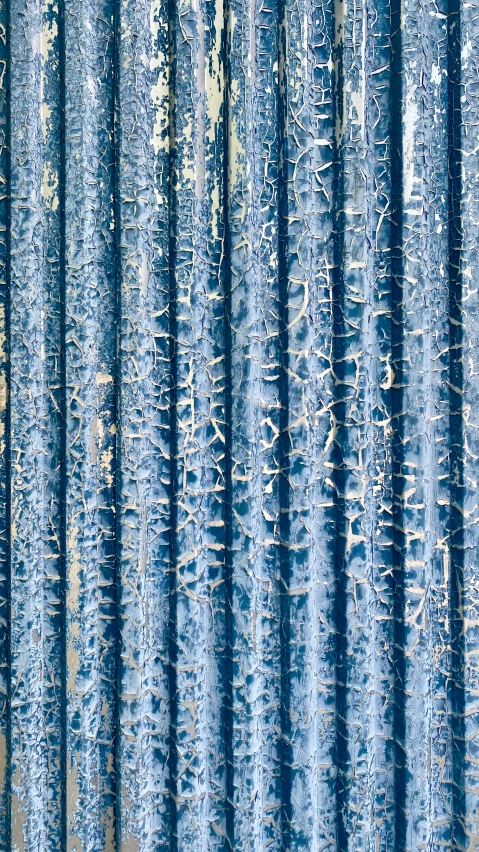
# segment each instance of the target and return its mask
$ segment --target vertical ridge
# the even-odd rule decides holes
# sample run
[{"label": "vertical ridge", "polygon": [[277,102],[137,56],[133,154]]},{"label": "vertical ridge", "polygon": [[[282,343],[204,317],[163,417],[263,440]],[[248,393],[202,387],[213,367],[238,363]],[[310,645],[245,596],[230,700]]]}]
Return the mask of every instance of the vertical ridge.
[{"label": "vertical ridge", "polygon": [[393,831],[391,786],[393,769],[392,742],[392,668],[388,655],[392,637],[392,601],[390,515],[391,445],[390,437],[391,401],[389,214],[391,182],[387,115],[390,62],[390,31],[387,4],[380,8],[367,2],[355,2],[351,10],[341,3],[336,4],[335,36],[337,72],[336,89],[335,153],[337,174],[335,208],[335,275],[333,317],[334,342],[332,370],[335,406],[335,428],[333,457],[336,511],[336,619],[338,848],[356,850],[389,848]]},{"label": "vertical ridge", "polygon": [[117,347],[115,255],[114,91],[115,9],[113,0],[73,0],[65,5],[65,99],[66,153],[65,172],[66,294],[67,468],[67,651],[68,671],[67,818],[67,848],[92,851],[98,848],[113,849],[115,841],[115,763],[117,602],[115,584],[116,561],[115,478],[116,431],[115,375]]},{"label": "vertical ridge", "polygon": [[4,433],[2,451],[3,471],[4,530],[0,535],[3,551],[2,581],[4,592],[4,614],[1,622],[4,633],[2,647],[4,656],[2,662],[5,672],[3,679],[4,699],[2,715],[5,757],[3,771],[3,814],[4,838],[2,852],[9,852],[11,845],[11,701],[12,692],[11,687],[11,509],[10,505],[11,483],[10,461],[11,453],[10,430],[11,417],[10,366],[10,301],[11,297],[10,274],[11,232],[11,173],[10,153],[11,149],[10,114],[11,110],[10,97],[10,47],[11,41],[10,0],[4,0],[1,7],[3,31],[3,37],[0,41],[0,47],[3,51],[4,70],[1,89],[3,110],[2,125],[1,165],[3,170],[4,192],[1,227],[4,233],[2,269],[4,277],[3,308],[3,328],[4,340],[1,365],[5,388],[5,400],[3,418]]},{"label": "vertical ridge", "polygon": [[394,740],[394,690],[395,674],[393,658],[394,634],[393,464],[392,389],[394,382],[391,332],[392,324],[391,299],[391,232],[392,160],[389,109],[392,82],[391,63],[391,8],[388,0],[379,9],[367,3],[364,11],[366,36],[371,32],[364,51],[367,72],[364,87],[364,136],[369,149],[365,154],[366,165],[370,156],[370,167],[367,173],[366,219],[365,228],[368,245],[366,272],[369,282],[365,297],[370,306],[365,312],[363,328],[365,349],[371,349],[370,361],[365,363],[364,393],[366,398],[364,425],[366,459],[363,464],[368,476],[365,535],[369,540],[365,550],[371,563],[367,594],[364,599],[361,618],[367,622],[370,606],[375,614],[365,641],[371,645],[370,657],[367,651],[362,666],[370,674],[365,695],[365,708],[370,701],[365,728],[366,746],[371,762],[365,773],[369,789],[368,804],[371,809],[369,849],[387,852],[394,848],[395,823],[394,778],[395,751]]},{"label": "vertical ridge", "polygon": [[224,470],[224,294],[221,278],[223,254],[222,187],[224,77],[222,52],[224,19],[223,4],[200,0],[189,6],[175,5],[174,25],[176,29],[174,137],[175,244],[176,404],[177,461],[176,480],[173,484],[176,516],[174,578],[176,629],[174,638],[176,718],[173,745],[177,763],[175,801],[178,848],[198,842],[200,850],[220,848],[224,843],[225,821],[224,702],[224,565],[225,561]]},{"label": "vertical ridge", "polygon": [[230,572],[229,607],[231,698],[231,819],[233,823],[229,840],[239,852],[251,852],[264,847],[277,852],[281,843],[281,791],[280,626],[278,594],[279,530],[278,480],[281,475],[279,455],[279,368],[278,219],[278,3],[266,4],[252,0],[231,0],[228,13],[229,73],[227,131],[227,260],[229,281],[227,287],[228,346],[231,356],[228,378],[231,396],[230,421]]},{"label": "vertical ridge", "polygon": [[279,343],[280,347],[279,400],[280,481],[279,486],[280,573],[278,591],[281,604],[282,742],[282,848],[308,848],[313,852],[336,848],[338,817],[335,801],[335,673],[334,572],[335,526],[333,458],[337,427],[332,316],[334,312],[334,199],[335,115],[333,70],[335,58],[335,10],[330,2],[317,4],[306,2],[282,4],[280,15],[280,88],[281,108],[278,133],[280,146],[279,203]]},{"label": "vertical ridge", "polygon": [[125,848],[151,850],[167,845],[170,837],[168,747],[169,720],[168,677],[168,634],[170,579],[170,491],[169,401],[170,378],[169,338],[168,181],[169,140],[168,131],[169,91],[167,3],[159,2],[132,3],[123,0],[120,7],[119,96],[119,188],[121,241],[120,252],[121,316],[119,350],[121,372],[120,393],[119,444],[121,452],[121,486],[119,542],[121,598],[121,758],[122,784],[121,842]]},{"label": "vertical ridge", "polygon": [[8,433],[9,409],[8,351],[9,347],[8,309],[9,295],[8,273],[9,255],[9,122],[8,118],[9,106],[8,92],[9,86],[9,4],[4,0],[0,6],[0,63],[1,77],[0,100],[0,850],[7,852],[10,843],[9,818],[9,709],[10,705],[9,684],[9,628],[10,624],[9,575],[9,523],[8,494],[9,490],[8,473],[9,440]]},{"label": "vertical ridge", "polygon": [[398,847],[409,851],[422,844],[435,850],[451,843],[451,736],[448,722],[447,671],[448,662],[449,560],[447,545],[449,441],[448,360],[448,248],[447,55],[447,22],[443,5],[438,10],[426,0],[406,0],[401,8],[402,86],[402,214],[400,292],[403,333],[400,364],[401,404],[396,427],[400,446],[396,497],[400,514],[400,573],[401,661],[403,679],[396,694],[404,707],[404,765],[402,772],[404,807],[397,828],[403,829],[403,835],[398,833]]},{"label": "vertical ridge", "polygon": [[11,718],[12,848],[20,850],[37,846],[60,850],[62,839],[61,738],[61,661],[62,657],[59,498],[60,433],[59,383],[60,333],[59,235],[58,195],[60,130],[58,60],[58,5],[54,2],[19,2],[11,5],[11,157],[10,323],[11,387],[10,431],[11,475]]}]

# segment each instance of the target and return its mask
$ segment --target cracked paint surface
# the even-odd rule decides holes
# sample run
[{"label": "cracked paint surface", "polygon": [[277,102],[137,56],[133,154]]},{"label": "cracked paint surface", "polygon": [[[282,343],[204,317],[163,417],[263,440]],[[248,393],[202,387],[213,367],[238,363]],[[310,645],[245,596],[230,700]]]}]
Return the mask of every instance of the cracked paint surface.
[{"label": "cracked paint surface", "polygon": [[479,8],[455,0],[119,0],[0,0],[0,852],[187,852],[294,852],[397,852],[479,850],[478,758],[478,410]]}]

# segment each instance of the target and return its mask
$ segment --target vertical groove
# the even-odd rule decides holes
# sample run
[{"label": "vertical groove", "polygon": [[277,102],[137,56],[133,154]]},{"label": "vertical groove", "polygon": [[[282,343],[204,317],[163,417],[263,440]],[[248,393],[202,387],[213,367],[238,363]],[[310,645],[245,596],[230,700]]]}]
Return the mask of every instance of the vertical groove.
[{"label": "vertical groove", "polygon": [[402,103],[402,55],[401,0],[391,0],[391,77],[390,114],[392,205],[391,218],[391,345],[394,380],[391,392],[391,415],[393,431],[392,516],[394,614],[394,648],[393,653],[395,672],[394,701],[394,767],[395,832],[394,843],[395,852],[403,852],[405,841],[405,768],[404,741],[405,737],[404,688],[404,640],[403,627],[404,621],[403,560],[404,540],[401,495],[403,490],[402,463],[403,422],[402,413],[403,404],[402,383],[403,340],[404,326],[402,296],[403,256],[402,249],[403,237],[402,232],[403,212],[402,196],[403,182]]},{"label": "vertical groove", "polygon": [[[451,582],[458,581],[461,585],[451,594],[452,660],[451,709],[453,729],[454,784],[459,785],[454,794],[454,842],[460,850],[476,847],[479,834],[478,779],[479,714],[478,695],[479,680],[478,559],[479,506],[477,494],[479,447],[478,406],[479,300],[477,286],[477,271],[479,267],[479,233],[477,213],[479,201],[479,178],[476,149],[479,124],[479,67],[477,61],[479,38],[478,3],[450,3],[449,42],[452,79],[450,85],[450,150],[451,157],[450,204],[455,221],[451,221],[450,244],[454,303],[450,315],[451,345],[451,367],[455,373],[454,386],[461,392],[451,399],[451,414],[455,420],[454,442],[459,456],[461,443],[464,447],[460,467],[455,471],[452,458],[451,483],[456,504],[451,519],[451,556],[454,560]],[[454,343],[461,346],[455,351]]]},{"label": "vertical groove", "polygon": [[61,740],[61,793],[62,831],[61,846],[62,852],[67,851],[67,739],[68,735],[67,686],[68,673],[67,668],[67,372],[66,349],[66,232],[65,228],[66,174],[65,92],[65,7],[61,1],[58,8],[59,107],[60,111],[59,170],[58,198],[59,204],[59,273],[60,329],[59,376],[60,438],[59,483],[60,533],[61,619],[61,721],[62,725]]},{"label": "vertical groove", "polygon": [[448,138],[449,154],[448,171],[449,308],[449,384],[450,406],[449,425],[450,439],[450,516],[449,545],[451,572],[450,577],[450,596],[451,668],[449,683],[449,700],[452,741],[452,843],[455,849],[466,848],[467,840],[465,821],[466,813],[465,788],[465,709],[465,679],[466,665],[463,623],[464,615],[464,549],[465,489],[464,464],[466,448],[464,438],[464,370],[462,288],[461,262],[463,233],[461,214],[462,183],[461,40],[461,0],[449,0],[448,9]]},{"label": "vertical groove", "polygon": [[278,36],[278,77],[279,81],[278,122],[279,163],[278,178],[278,288],[279,310],[279,371],[278,394],[279,416],[279,486],[278,493],[279,507],[279,575],[277,587],[280,601],[280,637],[281,687],[280,691],[281,713],[281,850],[288,850],[290,846],[291,811],[290,682],[291,662],[289,641],[290,633],[290,618],[288,593],[290,582],[290,564],[289,557],[290,535],[289,510],[290,499],[289,488],[289,388],[288,369],[289,365],[288,326],[288,195],[287,191],[288,159],[287,112],[288,108],[287,85],[287,6],[285,0],[278,0],[279,11],[278,16],[279,27]]},{"label": "vertical groove", "polygon": [[5,0],[5,59],[6,63],[5,74],[5,147],[6,175],[5,190],[6,194],[5,273],[5,381],[6,385],[5,426],[5,534],[5,561],[6,609],[5,625],[6,635],[6,681],[5,712],[6,716],[5,733],[6,742],[5,747],[6,754],[5,767],[5,844],[3,852],[9,852],[12,846],[12,716],[11,708],[12,702],[12,635],[11,540],[11,355],[10,351],[11,327],[11,141],[11,0]]}]

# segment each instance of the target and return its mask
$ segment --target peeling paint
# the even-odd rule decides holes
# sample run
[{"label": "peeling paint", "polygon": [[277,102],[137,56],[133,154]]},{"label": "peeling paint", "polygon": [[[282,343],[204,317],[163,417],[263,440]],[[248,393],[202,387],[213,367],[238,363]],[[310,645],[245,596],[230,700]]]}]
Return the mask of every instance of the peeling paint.
[{"label": "peeling paint", "polygon": [[477,4],[360,0],[264,4],[254,0],[71,0],[66,5],[44,0],[0,0],[0,517],[0,851],[140,852],[144,850],[366,852],[479,849],[478,784],[478,356],[478,24]]}]

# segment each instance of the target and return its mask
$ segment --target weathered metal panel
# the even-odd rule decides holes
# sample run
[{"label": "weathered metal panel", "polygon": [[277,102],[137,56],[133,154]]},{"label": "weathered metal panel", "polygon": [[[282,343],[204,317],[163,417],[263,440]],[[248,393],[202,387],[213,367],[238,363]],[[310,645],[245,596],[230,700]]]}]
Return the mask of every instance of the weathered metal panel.
[{"label": "weathered metal panel", "polygon": [[479,6],[462,0],[274,0],[0,0],[0,852],[190,852],[295,852],[398,852],[479,850],[478,568],[479,350],[478,250]]}]

